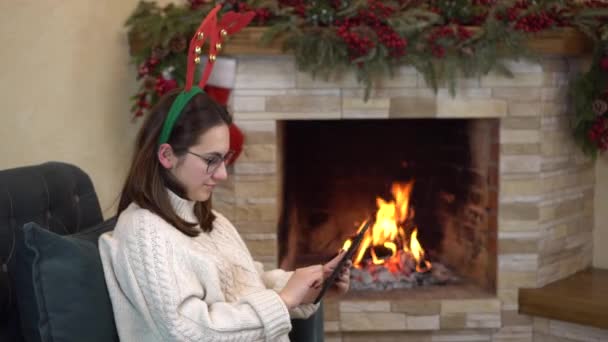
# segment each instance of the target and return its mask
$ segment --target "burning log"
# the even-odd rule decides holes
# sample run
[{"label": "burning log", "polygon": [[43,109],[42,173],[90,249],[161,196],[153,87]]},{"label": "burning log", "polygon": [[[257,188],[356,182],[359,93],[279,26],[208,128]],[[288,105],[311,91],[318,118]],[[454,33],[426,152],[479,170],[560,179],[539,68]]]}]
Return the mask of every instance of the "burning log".
[{"label": "burning log", "polygon": [[[439,263],[432,263],[426,259],[425,251],[417,238],[419,229],[415,223],[415,211],[410,205],[410,197],[414,181],[404,183],[394,183],[392,187],[393,200],[387,201],[377,197],[377,209],[374,225],[366,231],[362,241],[355,255],[354,268],[351,274],[351,289],[356,290],[382,290],[414,287],[424,285],[444,284],[457,279],[446,267]],[[342,248],[347,249],[351,245],[351,240],[347,240]],[[361,224],[360,231],[365,224]]]}]

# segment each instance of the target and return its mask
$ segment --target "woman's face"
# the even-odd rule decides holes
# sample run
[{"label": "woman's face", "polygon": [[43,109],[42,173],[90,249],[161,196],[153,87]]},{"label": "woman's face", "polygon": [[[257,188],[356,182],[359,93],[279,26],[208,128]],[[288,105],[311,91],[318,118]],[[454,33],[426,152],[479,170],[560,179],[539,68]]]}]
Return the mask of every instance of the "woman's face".
[{"label": "woman's face", "polygon": [[190,147],[188,151],[184,156],[180,157],[176,167],[169,170],[185,189],[188,199],[195,201],[205,201],[209,199],[217,182],[227,179],[227,173],[226,166],[224,162],[229,151],[229,129],[227,125],[219,125],[210,129],[200,136],[196,144]]}]

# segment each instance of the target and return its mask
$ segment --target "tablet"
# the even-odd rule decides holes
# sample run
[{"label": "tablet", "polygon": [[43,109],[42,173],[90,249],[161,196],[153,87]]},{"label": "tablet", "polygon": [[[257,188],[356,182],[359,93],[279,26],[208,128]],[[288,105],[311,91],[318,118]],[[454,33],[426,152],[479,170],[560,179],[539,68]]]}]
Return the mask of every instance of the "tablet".
[{"label": "tablet", "polygon": [[372,220],[368,219],[364,226],[352,241],[350,246],[332,273],[324,282],[322,289],[317,297],[314,302],[316,304],[321,300],[327,290],[332,286],[339,275],[341,270],[346,262],[351,259],[353,255],[358,248],[366,232],[370,226]]}]

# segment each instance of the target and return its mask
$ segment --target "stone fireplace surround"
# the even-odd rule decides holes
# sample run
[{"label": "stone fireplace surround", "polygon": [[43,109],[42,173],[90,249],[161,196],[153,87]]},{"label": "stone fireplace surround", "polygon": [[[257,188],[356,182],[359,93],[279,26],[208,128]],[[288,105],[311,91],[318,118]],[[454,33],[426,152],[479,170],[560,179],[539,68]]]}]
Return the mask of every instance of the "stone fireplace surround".
[{"label": "stone fireplace surround", "polygon": [[458,82],[457,94],[453,98],[444,87],[435,94],[414,69],[405,67],[398,70],[392,79],[382,79],[379,87],[373,90],[368,102],[363,102],[363,90],[351,74],[332,81],[314,80],[307,74],[298,72],[292,56],[253,57],[238,57],[236,83],[230,105],[236,122],[246,135],[244,153],[230,170],[231,178],[214,194],[214,206],[236,224],[255,258],[270,267],[277,266],[277,224],[280,211],[281,161],[277,158],[281,131],[278,127],[281,120],[428,118],[498,118],[500,122],[499,142],[498,274],[496,295],[475,296],[467,295],[457,299],[419,293],[410,296],[363,299],[346,297],[339,300],[327,300],[324,304],[326,341],[598,341],[608,339],[608,331],[518,314],[518,289],[524,287],[540,287],[590,266],[592,255],[594,164],[579,151],[570,134],[566,97],[567,85],[580,63],[577,59],[545,57],[538,63],[519,62],[510,64],[514,77],[508,78],[491,74],[480,79],[463,79]]}]

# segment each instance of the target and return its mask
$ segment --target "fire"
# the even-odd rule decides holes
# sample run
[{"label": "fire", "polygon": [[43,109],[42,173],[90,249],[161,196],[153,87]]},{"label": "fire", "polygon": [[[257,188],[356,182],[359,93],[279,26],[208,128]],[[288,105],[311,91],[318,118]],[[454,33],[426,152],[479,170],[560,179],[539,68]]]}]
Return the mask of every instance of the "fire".
[{"label": "fire", "polygon": [[[386,201],[381,198],[376,197],[377,209],[374,225],[366,233],[355,254],[353,265],[358,268],[364,267],[366,262],[371,258],[371,263],[375,265],[382,265],[388,268],[391,272],[395,272],[403,267],[404,260],[409,258],[414,260],[416,271],[425,272],[431,269],[431,263],[425,259],[425,252],[418,240],[418,228],[413,224],[414,210],[410,206],[410,196],[415,182],[411,181],[406,183],[393,183],[391,190],[394,200]],[[350,239],[344,242],[343,247],[346,251],[352,243]],[[364,221],[358,229],[359,231],[365,226]],[[405,233],[411,231],[408,237]]]}]

